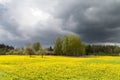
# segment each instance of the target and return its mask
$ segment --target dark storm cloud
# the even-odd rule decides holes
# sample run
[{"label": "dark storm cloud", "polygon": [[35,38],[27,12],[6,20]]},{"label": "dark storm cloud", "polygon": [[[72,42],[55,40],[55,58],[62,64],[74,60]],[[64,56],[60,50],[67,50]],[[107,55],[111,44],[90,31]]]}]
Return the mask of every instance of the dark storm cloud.
[{"label": "dark storm cloud", "polygon": [[[64,0],[68,2],[61,2],[62,7],[61,9],[60,7],[61,13],[56,17],[65,18],[64,20],[67,22],[70,18],[72,15],[73,19],[73,23],[74,21],[77,25],[76,24],[76,29],[74,30],[73,31],[81,36],[83,41],[88,43],[101,42],[120,42],[119,40],[120,40],[119,36],[120,34],[120,9],[120,1],[118,0],[91,0],[93,1],[87,0],[71,0],[69,4],[69,2],[68,0]],[[65,6],[65,9],[62,8],[64,8]],[[68,28],[69,30],[69,27]]]},{"label": "dark storm cloud", "polygon": [[120,42],[120,37],[119,39],[120,31],[120,1],[118,0],[51,0],[53,1],[46,0],[42,0],[36,1],[38,0],[22,0],[18,1],[14,0],[7,0],[3,2],[1,0],[0,3],[0,34],[1,42],[11,44],[9,45],[21,46],[25,45],[29,43],[32,43],[36,41],[40,41],[43,46],[51,45],[54,43],[54,39],[58,36],[61,37],[62,35],[69,34],[75,34],[80,35],[81,38],[84,42],[89,43],[109,42]]}]

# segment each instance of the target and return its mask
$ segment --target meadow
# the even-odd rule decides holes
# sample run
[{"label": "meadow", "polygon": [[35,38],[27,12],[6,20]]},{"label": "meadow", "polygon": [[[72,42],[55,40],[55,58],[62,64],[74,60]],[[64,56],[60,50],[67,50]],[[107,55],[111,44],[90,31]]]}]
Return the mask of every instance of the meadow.
[{"label": "meadow", "polygon": [[0,80],[120,80],[120,57],[118,56],[114,57],[110,56],[96,56],[86,57],[72,57],[54,56],[44,56],[44,58],[41,58],[41,56],[35,56],[31,58],[28,56],[13,56],[8,55],[4,56],[0,56]]}]

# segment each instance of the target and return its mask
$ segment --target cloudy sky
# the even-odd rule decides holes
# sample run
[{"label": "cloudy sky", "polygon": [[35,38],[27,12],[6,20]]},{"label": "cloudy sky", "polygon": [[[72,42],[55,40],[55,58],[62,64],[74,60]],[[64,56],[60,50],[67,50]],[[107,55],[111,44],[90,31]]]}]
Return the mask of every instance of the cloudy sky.
[{"label": "cloudy sky", "polygon": [[91,43],[110,42],[120,42],[120,0],[0,0],[0,43],[3,43],[15,46],[23,46],[29,43],[32,43],[36,41],[40,41],[42,45],[47,46],[48,46],[53,44],[56,37],[59,37],[63,35],[70,34],[75,34],[80,36],[82,40],[86,43]]}]

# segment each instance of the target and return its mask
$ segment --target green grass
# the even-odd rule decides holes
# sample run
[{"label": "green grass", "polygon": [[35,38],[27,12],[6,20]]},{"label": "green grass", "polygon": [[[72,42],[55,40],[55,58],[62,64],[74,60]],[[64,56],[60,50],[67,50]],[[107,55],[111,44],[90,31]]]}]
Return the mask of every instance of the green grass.
[{"label": "green grass", "polygon": [[42,56],[34,56],[34,58],[30,58],[29,56],[0,56],[0,80],[120,80],[120,57],[102,56],[95,57],[83,58],[74,58],[70,57],[52,56],[46,56],[43,58],[40,57]]}]

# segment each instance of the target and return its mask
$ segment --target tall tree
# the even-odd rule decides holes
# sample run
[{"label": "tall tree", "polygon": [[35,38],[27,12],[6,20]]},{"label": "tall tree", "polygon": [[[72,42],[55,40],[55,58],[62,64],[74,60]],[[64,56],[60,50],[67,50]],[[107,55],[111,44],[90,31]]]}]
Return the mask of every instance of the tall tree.
[{"label": "tall tree", "polygon": [[85,53],[85,48],[81,41],[79,37],[74,35],[66,35],[68,36],[64,36],[62,39],[62,50],[64,54],[71,56],[79,56]]},{"label": "tall tree", "polygon": [[68,36],[63,36],[62,39],[62,49],[63,55],[68,55],[69,49],[68,43],[69,45],[68,40]]},{"label": "tall tree", "polygon": [[35,53],[33,48],[32,45],[28,44],[26,47],[25,52],[25,54],[30,55],[30,57],[33,57],[31,56],[35,54]]},{"label": "tall tree", "polygon": [[59,55],[63,54],[62,53],[61,47],[62,49],[61,43],[61,39],[60,38],[56,38],[56,40],[54,46],[54,54]]},{"label": "tall tree", "polygon": [[33,48],[36,52],[40,50],[41,46],[39,42],[35,42],[33,45]]},{"label": "tall tree", "polygon": [[53,49],[51,45],[48,49],[48,51],[53,51]]}]

